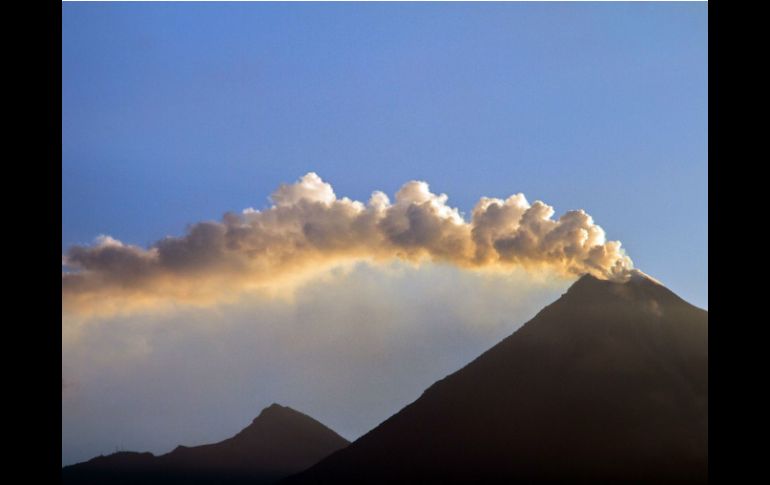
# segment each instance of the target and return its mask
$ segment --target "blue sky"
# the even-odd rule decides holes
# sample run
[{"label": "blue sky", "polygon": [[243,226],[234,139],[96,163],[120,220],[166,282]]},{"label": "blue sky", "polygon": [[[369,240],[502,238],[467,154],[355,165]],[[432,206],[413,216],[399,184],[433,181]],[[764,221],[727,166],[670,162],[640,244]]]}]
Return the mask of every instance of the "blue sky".
[{"label": "blue sky", "polygon": [[557,214],[583,207],[606,231],[610,239],[620,239],[637,266],[697,306],[708,307],[707,3],[229,3],[67,3],[63,3],[62,145],[62,250],[103,233],[143,247],[166,235],[180,235],[188,223],[219,218],[224,212],[268,205],[267,196],[278,186],[313,170],[333,185],[337,194],[365,201],[374,189],[393,194],[406,180],[423,179],[467,214],[480,196],[504,197],[519,192],[554,206]]}]

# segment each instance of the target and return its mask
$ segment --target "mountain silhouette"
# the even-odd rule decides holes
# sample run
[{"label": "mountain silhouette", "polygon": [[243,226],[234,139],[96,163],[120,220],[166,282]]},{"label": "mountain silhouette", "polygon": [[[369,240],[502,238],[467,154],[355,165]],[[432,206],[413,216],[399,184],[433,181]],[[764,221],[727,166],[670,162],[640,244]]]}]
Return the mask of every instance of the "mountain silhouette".
[{"label": "mountain silhouette", "polygon": [[534,318],[465,367],[433,384],[415,401],[365,435],[301,473],[285,479],[281,484],[328,483],[640,483],[707,483],[708,465],[708,313],[687,303],[653,279],[637,271],[624,283],[601,280],[587,275],[580,278],[558,300],[541,310]]},{"label": "mountain silhouette", "polygon": [[347,446],[349,442],[327,427],[310,417],[288,407],[272,404],[261,412],[250,425],[232,437],[217,443],[191,447],[179,446],[171,452],[157,457],[150,453],[121,452],[106,456],[100,456],[86,462],[62,468],[62,484],[102,484],[106,485],[123,484],[224,484],[233,483],[268,484],[306,468],[335,451]]}]

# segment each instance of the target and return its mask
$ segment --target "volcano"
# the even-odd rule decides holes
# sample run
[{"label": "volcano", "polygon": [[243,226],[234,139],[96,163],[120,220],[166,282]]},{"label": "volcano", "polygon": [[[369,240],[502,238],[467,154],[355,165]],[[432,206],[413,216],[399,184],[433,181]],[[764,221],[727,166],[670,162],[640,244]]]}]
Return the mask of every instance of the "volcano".
[{"label": "volcano", "polygon": [[280,482],[287,484],[322,483],[597,483],[707,483],[708,468],[708,313],[684,301],[657,281],[635,270],[625,282],[604,281],[588,275],[582,276],[567,292],[519,329],[460,370],[435,383],[413,402],[347,447],[337,451],[305,471]]},{"label": "volcano", "polygon": [[149,453],[121,452],[62,468],[62,483],[71,484],[137,485],[142,484],[233,484],[248,483],[254,485],[274,483],[280,479],[307,468],[321,459],[349,444],[344,438],[314,419],[289,407],[273,404],[260,412],[250,425],[232,437],[217,443],[191,447],[179,446],[171,452],[160,456]]}]

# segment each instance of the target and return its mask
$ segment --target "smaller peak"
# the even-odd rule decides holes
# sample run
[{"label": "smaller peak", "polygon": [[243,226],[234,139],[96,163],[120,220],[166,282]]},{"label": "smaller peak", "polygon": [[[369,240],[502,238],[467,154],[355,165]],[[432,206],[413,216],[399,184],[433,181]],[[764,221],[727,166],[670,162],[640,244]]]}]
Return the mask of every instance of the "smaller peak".
[{"label": "smaller peak", "polygon": [[268,412],[281,411],[290,409],[289,407],[280,405],[281,404],[273,403],[272,404],[265,408],[264,408],[262,412]]},{"label": "smaller peak", "polygon": [[253,421],[257,421],[259,419],[263,417],[267,417],[285,414],[288,412],[294,412],[294,410],[287,406],[283,406],[277,403],[273,403],[262,410],[259,414]]}]

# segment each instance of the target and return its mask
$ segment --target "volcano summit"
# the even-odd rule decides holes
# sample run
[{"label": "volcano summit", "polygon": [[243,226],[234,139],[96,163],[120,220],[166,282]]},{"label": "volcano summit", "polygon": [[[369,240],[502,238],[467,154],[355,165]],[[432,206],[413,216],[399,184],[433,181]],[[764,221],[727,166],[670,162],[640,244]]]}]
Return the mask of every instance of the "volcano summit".
[{"label": "volcano summit", "polygon": [[285,483],[555,483],[707,483],[708,444],[708,313],[687,303],[657,281],[635,270],[625,282],[612,282],[584,275],[562,296],[526,324],[465,367],[430,386],[421,397],[359,439],[305,471],[288,479]]}]

